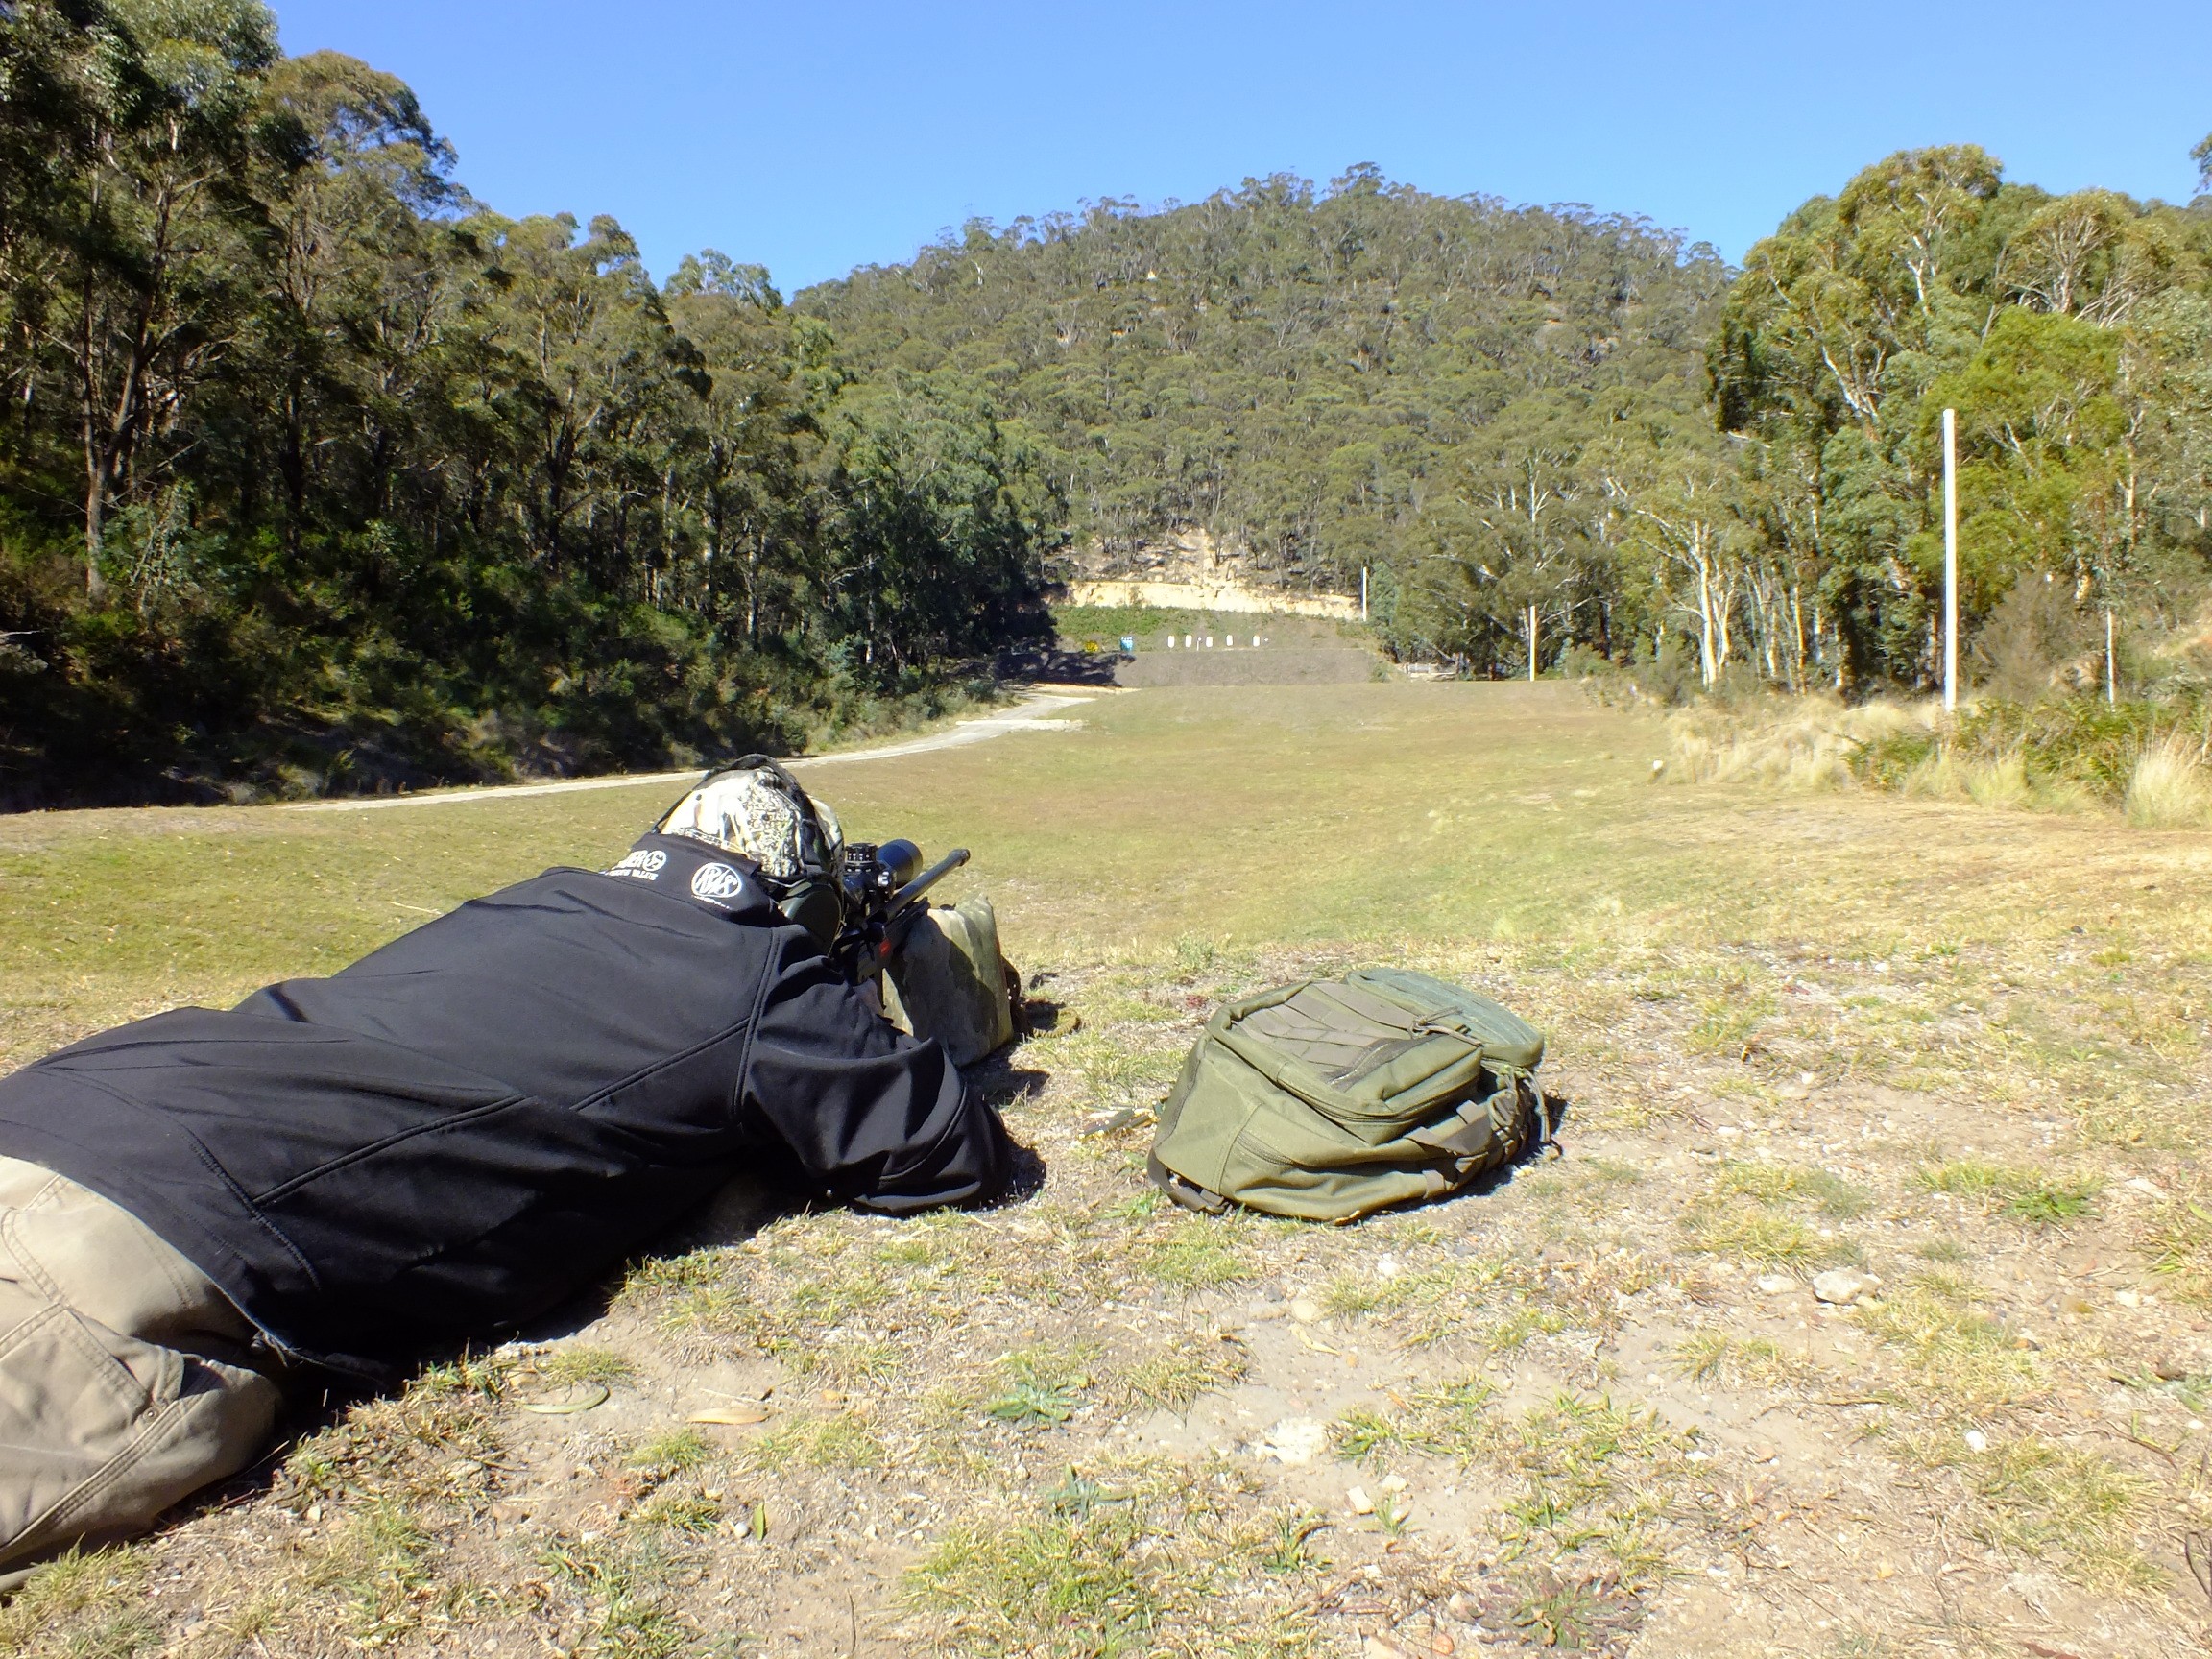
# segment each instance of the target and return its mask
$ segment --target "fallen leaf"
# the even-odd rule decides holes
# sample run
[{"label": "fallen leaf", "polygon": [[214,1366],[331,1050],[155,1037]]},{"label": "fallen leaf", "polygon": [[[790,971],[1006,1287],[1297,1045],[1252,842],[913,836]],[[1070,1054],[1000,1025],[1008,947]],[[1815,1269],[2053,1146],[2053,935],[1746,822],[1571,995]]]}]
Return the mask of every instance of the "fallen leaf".
[{"label": "fallen leaf", "polygon": [[764,1407],[752,1406],[733,1406],[705,1408],[690,1414],[687,1422],[722,1426],[749,1426],[763,1423],[773,1414]]},{"label": "fallen leaf", "polygon": [[558,1394],[521,1401],[521,1408],[534,1413],[554,1415],[578,1413],[589,1410],[606,1402],[610,1397],[610,1388],[604,1383],[581,1383]]}]

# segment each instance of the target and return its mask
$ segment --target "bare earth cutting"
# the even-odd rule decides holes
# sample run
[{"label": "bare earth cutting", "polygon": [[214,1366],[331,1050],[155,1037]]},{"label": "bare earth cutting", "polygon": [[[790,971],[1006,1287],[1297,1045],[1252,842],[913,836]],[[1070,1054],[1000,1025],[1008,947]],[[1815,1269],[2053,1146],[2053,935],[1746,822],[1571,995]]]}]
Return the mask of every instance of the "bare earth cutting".
[{"label": "bare earth cutting", "polygon": [[[767,1655],[2022,1654],[2086,1659],[2199,1651],[2212,1608],[2184,1556],[2212,1521],[2212,1177],[2205,1168],[2212,846],[2205,833],[1867,793],[1803,795],[1747,782],[1653,788],[1665,728],[1551,687],[1349,685],[1110,692],[1070,712],[1082,729],[857,765],[817,779],[855,833],[970,844],[1045,1029],[980,1075],[1044,1166],[1033,1190],[994,1210],[902,1221],[791,1210],[739,1185],[667,1244],[541,1327],[424,1371],[397,1398],[306,1403],[272,1456],[140,1543],[61,1563],[0,1611],[0,1651],[61,1655]],[[466,897],[554,862],[606,863],[661,802],[657,790],[612,790],[412,810],[83,813],[0,821],[0,1004],[9,1064],[119,1019],[330,968]],[[1457,1201],[1338,1229],[1176,1212],[1142,1183],[1149,1113],[1217,999],[1281,977],[1382,959],[1465,979],[1548,1029],[1565,1148]]]}]

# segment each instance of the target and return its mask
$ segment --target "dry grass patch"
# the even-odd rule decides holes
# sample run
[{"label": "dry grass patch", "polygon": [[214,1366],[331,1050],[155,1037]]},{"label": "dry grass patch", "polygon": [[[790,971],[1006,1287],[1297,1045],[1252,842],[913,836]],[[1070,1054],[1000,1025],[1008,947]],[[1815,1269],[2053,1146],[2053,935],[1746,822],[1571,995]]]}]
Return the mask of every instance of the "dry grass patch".
[{"label": "dry grass patch", "polygon": [[1015,1652],[1082,1659],[1135,1653],[1203,1653],[1230,1659],[1298,1659],[1316,1650],[1320,1634],[1302,1603],[1321,1566],[1308,1545],[1319,1520],[1301,1508],[1257,1503],[1240,1479],[1220,1468],[1143,1464],[1103,1469],[1089,1479],[1074,1472],[1039,1505],[956,1526],[906,1577],[906,1605],[921,1619],[923,1650],[997,1656]]},{"label": "dry grass patch", "polygon": [[1254,1277],[1254,1261],[1240,1235],[1252,1224],[1240,1215],[1218,1217],[1182,1216],[1138,1242],[1135,1253],[1140,1269],[1163,1285],[1183,1291],[1200,1290]]},{"label": "dry grass patch", "polygon": [[1847,1239],[1820,1238],[1815,1231],[1793,1218],[1775,1214],[1763,1205],[1708,1198],[1691,1205],[1680,1225],[1687,1248],[1695,1253],[1713,1255],[1758,1266],[1784,1268],[1798,1272],[1857,1260],[1857,1249]]},{"label": "dry grass patch", "polygon": [[142,1552],[128,1547],[88,1551],[71,1551],[36,1573],[23,1589],[0,1608],[0,1652],[60,1659],[123,1659],[150,1647],[158,1640],[159,1628],[143,1601],[148,1564]]},{"label": "dry grass patch", "polygon": [[1971,1410],[2027,1400],[2041,1392],[2044,1382],[2032,1353],[2022,1349],[2000,1322],[1974,1306],[1975,1287],[1962,1274],[1933,1268],[1916,1275],[1876,1303],[1863,1304],[1854,1310],[1859,1323],[1888,1349],[1903,1367],[1903,1393],[1928,1397],[1956,1409]]},{"label": "dry grass patch", "polygon": [[1609,1332],[1620,1324],[1622,1300],[1649,1288],[1665,1276],[1646,1258],[1624,1248],[1602,1253],[1593,1249],[1587,1259],[1546,1260],[1514,1254],[1455,1256],[1384,1276],[1372,1270],[1338,1272],[1320,1289],[1320,1304],[1333,1314],[1365,1316],[1390,1327],[1402,1347],[1416,1350],[1467,1339],[1497,1353],[1517,1349],[1536,1335],[1558,1334],[1571,1330]]},{"label": "dry grass patch", "polygon": [[530,1363],[529,1370],[536,1378],[552,1386],[601,1385],[610,1387],[633,1381],[636,1367],[628,1357],[604,1345],[564,1345],[538,1357]]},{"label": "dry grass patch", "polygon": [[541,1552],[540,1564],[586,1605],[586,1627],[577,1648],[612,1659],[666,1659],[702,1650],[702,1634],[677,1608],[674,1596],[685,1578],[696,1576],[691,1551],[685,1542],[652,1529],[641,1531],[624,1528],[610,1536],[559,1540]]},{"label": "dry grass patch", "polygon": [[870,1416],[857,1411],[835,1411],[830,1413],[794,1415],[780,1421],[763,1432],[749,1439],[733,1454],[733,1462],[748,1472],[774,1474],[792,1469],[864,1469],[880,1467],[888,1455]]},{"label": "dry grass patch", "polygon": [[339,1523],[329,1540],[312,1552],[303,1579],[306,1588],[318,1592],[336,1614],[338,1626],[352,1642],[367,1647],[383,1647],[415,1629],[432,1613],[451,1614],[472,1598],[466,1585],[448,1582],[440,1586],[434,1559],[440,1542],[416,1512],[394,1497],[379,1497]]},{"label": "dry grass patch", "polygon": [[1812,1209],[1827,1218],[1839,1220],[1856,1218],[1871,1208],[1872,1198],[1861,1188],[1827,1169],[1801,1165],[1742,1161],[1725,1162],[1711,1190],[1717,1192],[1744,1197],[1768,1205],[1794,1205]]},{"label": "dry grass patch", "polygon": [[1668,729],[1671,754],[1666,775],[1670,781],[1688,782],[1757,781],[1808,791],[1844,789],[1852,785],[1854,760],[1867,746],[1901,733],[1931,732],[1941,717],[1938,704],[1907,705],[1882,699],[1852,706],[1825,697],[1766,701],[1743,712],[1712,706],[1681,710],[1669,718]]},{"label": "dry grass patch", "polygon": [[1970,1535],[2018,1560],[2055,1565],[2077,1583],[2098,1591],[2155,1589],[2165,1582],[2165,1574],[2142,1551],[2140,1532],[2153,1519],[2158,1484],[2101,1455],[2038,1434],[1985,1440],[1978,1451],[1956,1431],[1896,1438],[1899,1455],[1922,1467],[1952,1471],[1962,1482],[1968,1496]]},{"label": "dry grass patch", "polygon": [[1409,1394],[1402,1407],[1353,1409],[1331,1426],[1339,1456],[1370,1464],[1408,1455],[1494,1466],[1519,1479],[1524,1490],[1505,1503],[1497,1521],[1502,1559],[1563,1561],[1588,1549],[1599,1552],[1619,1582],[1632,1589],[1656,1581],[1666,1563],[1661,1523],[1691,1466],[1684,1461],[1695,1438],[1665,1425],[1654,1413],[1605,1399],[1562,1393],[1548,1404],[1516,1415],[1499,1410],[1494,1386],[1473,1375]]},{"label": "dry grass patch", "polygon": [[1250,1358],[1239,1344],[1221,1341],[1191,1343],[1165,1350],[1134,1365],[1114,1382],[1112,1392],[1114,1403],[1123,1407],[1154,1407],[1178,1412],[1186,1411],[1201,1396],[1232,1387],[1250,1374]]},{"label": "dry grass patch", "polygon": [[1741,1338],[1711,1330],[1696,1332],[1675,1344],[1670,1357],[1676,1374],[1702,1386],[1753,1387],[1776,1391],[1808,1389],[1824,1378],[1821,1369],[1803,1355],[1794,1353],[1771,1337]]}]

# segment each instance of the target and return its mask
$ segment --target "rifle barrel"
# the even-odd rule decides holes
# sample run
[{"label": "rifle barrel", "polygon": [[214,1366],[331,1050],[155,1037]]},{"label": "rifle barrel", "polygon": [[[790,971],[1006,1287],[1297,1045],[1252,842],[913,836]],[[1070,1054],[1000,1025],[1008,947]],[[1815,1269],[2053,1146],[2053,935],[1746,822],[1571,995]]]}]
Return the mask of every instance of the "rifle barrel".
[{"label": "rifle barrel", "polygon": [[886,905],[887,912],[894,915],[922,897],[930,887],[956,869],[967,863],[971,855],[967,848],[956,848],[895,892]]}]

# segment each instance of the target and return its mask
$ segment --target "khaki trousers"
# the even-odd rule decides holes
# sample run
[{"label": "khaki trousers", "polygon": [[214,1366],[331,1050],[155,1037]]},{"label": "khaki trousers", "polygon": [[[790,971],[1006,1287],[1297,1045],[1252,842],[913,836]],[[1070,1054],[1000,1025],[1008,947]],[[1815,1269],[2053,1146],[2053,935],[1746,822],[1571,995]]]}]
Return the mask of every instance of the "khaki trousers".
[{"label": "khaki trousers", "polygon": [[82,1541],[96,1544],[136,1532],[188,1493],[244,1468],[266,1441],[280,1403],[277,1385],[242,1362],[253,1328],[199,1269],[128,1213],[89,1190],[36,1165],[0,1156],[0,1588],[21,1577],[26,1565]]}]

